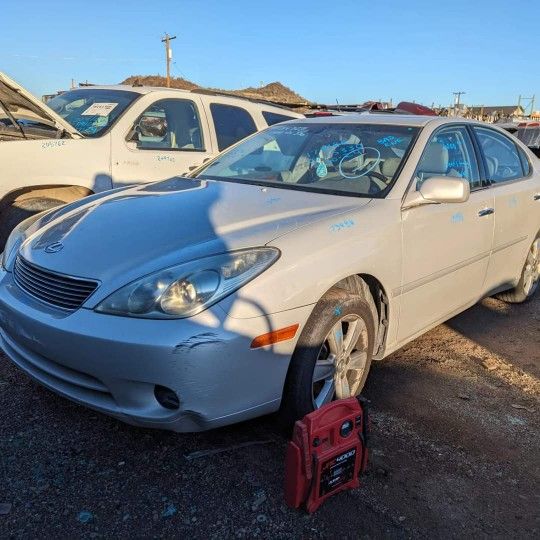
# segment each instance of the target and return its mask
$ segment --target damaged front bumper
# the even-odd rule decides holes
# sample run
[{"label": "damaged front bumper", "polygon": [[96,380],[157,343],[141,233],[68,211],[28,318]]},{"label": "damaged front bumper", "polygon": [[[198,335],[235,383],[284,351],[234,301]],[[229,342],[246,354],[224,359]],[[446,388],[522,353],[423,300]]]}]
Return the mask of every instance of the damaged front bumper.
[{"label": "damaged front bumper", "polygon": [[[232,319],[218,305],[190,319],[174,320],[143,320],[99,314],[85,308],[68,314],[35,301],[20,290],[13,281],[11,274],[0,271],[0,346],[16,365],[44,386],[69,399],[134,425],[178,431],[199,431],[237,422],[278,410],[289,363],[299,332],[293,340],[254,350],[250,349],[252,338],[272,330],[298,323],[302,326],[313,308],[308,306],[280,313],[245,319]],[[173,410],[161,404],[156,395],[156,387],[172,390],[178,398],[178,407]]]}]

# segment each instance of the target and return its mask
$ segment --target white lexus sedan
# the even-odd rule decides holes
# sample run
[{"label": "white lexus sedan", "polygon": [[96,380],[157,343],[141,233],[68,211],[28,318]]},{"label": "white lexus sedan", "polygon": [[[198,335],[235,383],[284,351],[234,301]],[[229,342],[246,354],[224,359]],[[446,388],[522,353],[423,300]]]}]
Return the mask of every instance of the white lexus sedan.
[{"label": "white lexus sedan", "polygon": [[360,393],[373,359],[381,359],[411,340],[490,294],[511,302],[524,302],[537,291],[540,273],[540,167],[534,155],[516,139],[496,127],[460,119],[384,114],[370,114],[296,120],[273,126],[232,147],[188,177],[100,194],[26,220],[13,232],[5,248],[0,273],[0,346],[14,363],[39,382],[63,396],[136,425],[181,431],[203,430],[278,411],[288,423],[332,400]]}]

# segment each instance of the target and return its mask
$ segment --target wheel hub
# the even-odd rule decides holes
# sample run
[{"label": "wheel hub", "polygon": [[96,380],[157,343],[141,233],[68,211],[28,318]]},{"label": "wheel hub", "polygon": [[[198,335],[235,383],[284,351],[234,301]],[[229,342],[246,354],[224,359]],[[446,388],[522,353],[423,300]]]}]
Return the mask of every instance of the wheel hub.
[{"label": "wheel hub", "polygon": [[313,407],[318,408],[333,399],[334,395],[339,399],[356,395],[359,391],[367,368],[368,356],[367,352],[368,344],[368,334],[366,324],[360,316],[353,314],[342,317],[335,323],[326,338],[315,366],[313,377]]}]

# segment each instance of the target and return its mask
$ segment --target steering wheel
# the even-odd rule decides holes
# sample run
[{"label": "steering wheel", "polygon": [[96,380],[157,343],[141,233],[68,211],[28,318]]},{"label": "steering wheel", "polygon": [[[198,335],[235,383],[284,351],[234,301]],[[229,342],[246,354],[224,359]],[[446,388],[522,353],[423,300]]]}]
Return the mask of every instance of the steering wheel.
[{"label": "steering wheel", "polygon": [[386,177],[382,174],[372,170],[365,174],[365,176],[372,177],[374,177],[380,180],[385,183],[386,186],[388,182],[388,178]]}]

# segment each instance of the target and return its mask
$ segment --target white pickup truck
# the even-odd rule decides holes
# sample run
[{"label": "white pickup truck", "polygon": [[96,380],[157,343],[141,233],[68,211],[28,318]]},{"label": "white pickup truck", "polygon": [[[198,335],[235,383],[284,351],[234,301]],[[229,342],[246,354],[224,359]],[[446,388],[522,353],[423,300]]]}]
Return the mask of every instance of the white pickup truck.
[{"label": "white pickup truck", "polygon": [[0,252],[9,233],[16,224],[31,214],[99,192],[126,185],[160,180],[189,172],[233,143],[269,125],[303,116],[290,110],[267,102],[234,97],[205,90],[187,91],[175,89],[137,86],[94,86],[78,88],[59,95],[46,104],[36,98],[4,74],[0,73]]}]

